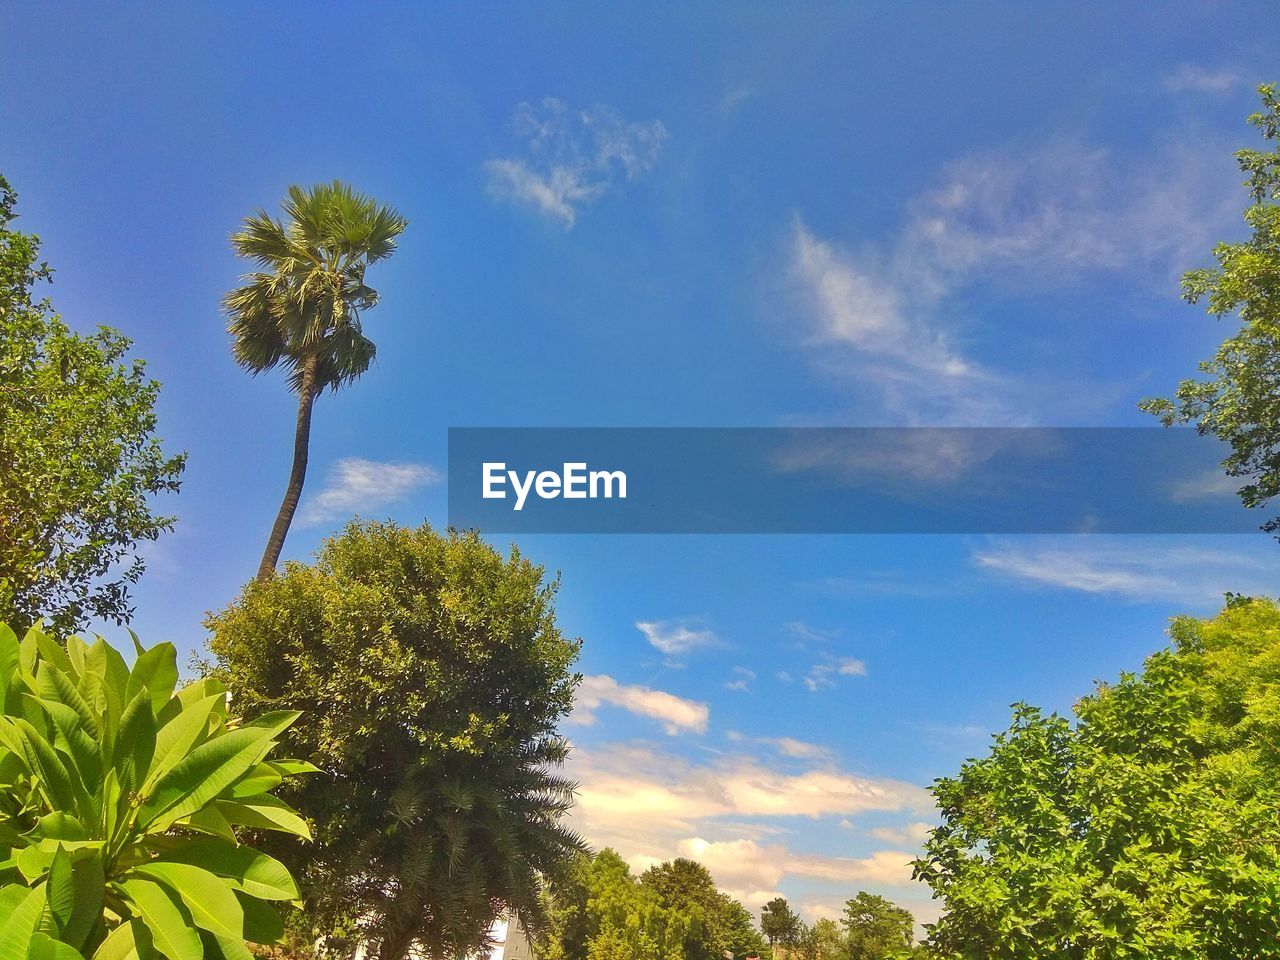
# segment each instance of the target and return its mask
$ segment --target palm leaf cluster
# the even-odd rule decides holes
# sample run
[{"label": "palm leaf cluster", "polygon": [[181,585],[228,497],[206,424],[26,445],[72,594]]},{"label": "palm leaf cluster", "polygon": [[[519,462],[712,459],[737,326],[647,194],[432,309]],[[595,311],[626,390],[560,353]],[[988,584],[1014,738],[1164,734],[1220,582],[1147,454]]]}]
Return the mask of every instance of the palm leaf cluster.
[{"label": "palm leaf cluster", "polygon": [[364,282],[367,266],[389,256],[408,222],[394,210],[338,181],[306,189],[292,185],[283,204],[285,222],[260,209],[231,237],[235,253],[255,262],[261,269],[244,277],[245,282],[224,297],[236,363],[255,374],[283,365],[289,370],[291,389],[301,393],[306,370],[314,372],[315,389],[336,388],[362,375],[375,357],[375,344],[362,333],[360,314],[378,303],[378,293]]},{"label": "palm leaf cluster", "polygon": [[545,921],[544,881],[560,874],[587,845],[560,821],[572,804],[576,785],[556,772],[567,754],[567,745],[560,739],[547,739],[526,747],[517,757],[474,756],[450,759],[444,766],[426,765],[409,772],[388,800],[384,825],[353,843],[336,867],[351,879],[346,892],[370,908],[359,924],[363,940],[377,947],[380,960],[397,960],[411,953],[437,958],[461,956],[485,947],[494,917],[509,912],[528,932],[540,929]]},{"label": "palm leaf cluster", "polygon": [[249,960],[246,940],[265,944],[281,936],[281,921],[268,901],[298,901],[299,891],[284,864],[238,841],[240,829],[269,830],[309,839],[307,823],[270,792],[290,776],[316,771],[308,762],[266,759],[297,713],[278,711],[244,723],[228,715],[226,691],[215,680],[201,680],[177,689],[176,649],[169,643],[138,651],[133,666],[101,639],[90,645],[73,636],[62,646],[35,628],[20,642],[11,630],[0,626],[0,956],[0,960],[153,960]]}]

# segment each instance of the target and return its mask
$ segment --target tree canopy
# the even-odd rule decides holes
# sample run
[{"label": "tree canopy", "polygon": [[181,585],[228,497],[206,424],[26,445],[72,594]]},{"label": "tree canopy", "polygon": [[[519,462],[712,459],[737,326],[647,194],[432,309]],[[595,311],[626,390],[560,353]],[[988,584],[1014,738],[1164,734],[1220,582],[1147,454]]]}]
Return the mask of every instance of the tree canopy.
[{"label": "tree canopy", "polygon": [[[1228,475],[1241,479],[1240,498],[1247,507],[1261,507],[1280,492],[1280,202],[1280,147],[1269,150],[1243,149],[1235,154],[1252,201],[1243,216],[1252,233],[1246,241],[1218,244],[1213,252],[1217,267],[1189,271],[1183,278],[1183,296],[1190,304],[1204,301],[1210,314],[1219,319],[1234,315],[1240,320],[1240,328],[1225,340],[1212,357],[1198,365],[1205,378],[1183,380],[1173,397],[1148,399],[1139,406],[1158,416],[1167,426],[1192,422],[1200,433],[1214,436],[1229,445],[1230,451],[1223,463]],[[1259,87],[1263,109],[1248,119],[1268,143],[1280,138],[1280,101],[1275,84]],[[1280,517],[1264,524],[1269,531],[1280,529]]]},{"label": "tree canopy", "polygon": [[14,230],[16,194],[0,175],[0,417],[0,621],[22,628],[46,617],[60,633],[72,632],[93,618],[123,623],[130,617],[129,588],[143,573],[144,561],[135,548],[172,528],[173,518],[152,512],[153,495],[177,491],[185,457],[166,455],[155,435],[159,383],[146,377],[144,362],[128,357],[131,341],[106,326],[91,334],[74,334],[46,299],[36,299],[35,287],[52,279],[50,267],[39,259],[39,238]]},{"label": "tree canopy", "polygon": [[1280,609],[1272,601],[1231,598],[1225,610],[1213,620],[1176,619],[1171,630],[1173,646],[1149,657],[1141,673],[1127,674],[1078,701],[1075,721],[1018,704],[1010,730],[996,737],[989,756],[967,762],[956,777],[937,780],[934,790],[943,817],[915,871],[945,901],[945,912],[929,939],[942,956],[992,960],[1047,955],[1073,960],[1280,957],[1280,688]]},{"label": "tree canopy", "polygon": [[556,626],[554,600],[557,583],[514,550],[504,558],[474,534],[356,522],[323,546],[314,564],[291,562],[270,580],[252,582],[230,607],[209,619],[215,672],[245,710],[301,709],[304,715],[284,738],[288,748],[314,760],[324,770],[288,796],[316,823],[316,844],[277,852],[298,876],[317,929],[301,931],[303,942],[350,926],[389,960],[417,948],[430,956],[459,955],[479,946],[496,912],[508,907],[531,929],[541,921],[540,878],[557,874],[583,845],[559,821],[571,801],[572,785],[557,774],[567,750],[555,727],[571,707],[579,642],[565,638]]},{"label": "tree canopy", "polygon": [[800,935],[801,929],[800,918],[792,911],[785,897],[776,897],[765,904],[761,911],[761,929],[771,946],[779,943],[789,946],[795,945]]},{"label": "tree canopy", "polygon": [[637,878],[617,852],[607,848],[597,854],[580,856],[566,875],[551,885],[547,896],[549,923],[537,955],[544,960],[722,960],[725,950],[738,957],[760,952],[764,944],[745,906],[717,889],[706,867],[682,857],[653,867]]}]

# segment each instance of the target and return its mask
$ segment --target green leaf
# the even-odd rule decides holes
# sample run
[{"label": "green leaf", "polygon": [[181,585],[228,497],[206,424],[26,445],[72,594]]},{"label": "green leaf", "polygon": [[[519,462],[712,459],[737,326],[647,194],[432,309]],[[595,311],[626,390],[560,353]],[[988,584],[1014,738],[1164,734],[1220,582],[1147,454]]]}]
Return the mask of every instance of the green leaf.
[{"label": "green leaf", "polygon": [[293,901],[299,898],[299,891],[287,868],[279,861],[248,846],[229,843],[221,839],[209,838],[188,841],[160,854],[160,861],[197,865],[227,879],[235,889],[261,899]]},{"label": "green leaf", "polygon": [[37,932],[31,938],[28,956],[29,960],[85,960],[82,956],[74,947],[53,938],[42,932]]},{"label": "green leaf", "polygon": [[247,727],[225,733],[197,747],[157,783],[150,798],[139,811],[138,825],[158,831],[204,806],[228,788],[255,765],[272,744],[268,730],[252,727]]},{"label": "green leaf", "polygon": [[155,783],[181,761],[206,731],[212,711],[222,698],[220,694],[206,697],[186,706],[158,729],[149,781]]},{"label": "green leaf", "polygon": [[129,872],[133,876],[141,876],[153,879],[163,884],[179,895],[197,926],[221,937],[240,938],[243,932],[243,913],[234,894],[226,881],[205,869],[185,863],[152,861],[135,867]]},{"label": "green leaf", "polygon": [[147,780],[156,745],[156,727],[148,690],[141,690],[135,694],[123,712],[111,764],[118,773],[121,789],[127,792],[138,792]]},{"label": "green leaf", "polygon": [[231,824],[284,832],[308,840],[312,838],[310,829],[306,822],[284,802],[270,795],[262,794],[256,796],[232,800],[215,800],[216,807]]},{"label": "green leaf", "polygon": [[240,893],[236,894],[244,913],[244,938],[252,942],[260,944],[270,944],[276,942],[283,936],[284,930],[283,923],[278,912],[268,903]]},{"label": "green leaf", "polygon": [[137,878],[126,880],[119,885],[136,913],[149,930],[155,947],[171,960],[202,960],[203,953],[199,936],[181,901],[164,886],[149,880]]},{"label": "green leaf", "polygon": [[75,891],[73,867],[70,855],[65,848],[60,847],[52,858],[46,885],[46,894],[47,906],[60,934],[70,922],[75,902]]},{"label": "green leaf", "polygon": [[26,895],[19,901],[0,927],[0,960],[27,960],[31,939],[38,926],[45,907],[45,897],[44,884],[40,884],[27,890]]},{"label": "green leaf", "polygon": [[109,934],[93,955],[92,960],[150,960],[154,953],[150,931],[140,920],[131,920],[121,924]]},{"label": "green leaf", "polygon": [[0,717],[0,741],[22,761],[31,775],[37,778],[38,784],[52,808],[67,810],[75,808],[75,796],[68,771],[58,758],[54,750],[29,721],[21,717]]},{"label": "green leaf", "polygon": [[[126,688],[126,699],[131,699],[144,689],[149,691],[153,713],[158,713],[172,696],[178,680],[178,671],[176,663],[176,649],[172,643],[162,643],[138,654]],[[135,647],[141,646],[134,635]]]}]

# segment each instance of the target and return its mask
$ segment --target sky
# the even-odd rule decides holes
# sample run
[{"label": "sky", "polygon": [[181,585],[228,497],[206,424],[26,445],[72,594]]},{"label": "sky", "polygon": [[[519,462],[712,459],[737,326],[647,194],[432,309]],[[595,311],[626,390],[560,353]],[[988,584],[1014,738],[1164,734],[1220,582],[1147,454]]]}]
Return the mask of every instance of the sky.
[{"label": "sky", "polygon": [[[190,457],[181,494],[162,503],[178,527],[150,549],[132,626],[145,640],[201,650],[203,612],[224,607],[254,572],[288,474],[294,406],[279,374],[250,379],[232,363],[218,300],[243,271],[226,242],[242,216],[277,204],[288,185],[341,178],[399,209],[411,222],[394,257],[369,271],[383,302],[364,318],[379,359],[357,385],[317,402],[308,488],[284,553],[304,560],[352,515],[445,526],[447,428],[464,426],[1145,425],[1137,400],[1170,391],[1232,328],[1178,299],[1180,272],[1209,263],[1214,242],[1242,237],[1243,188],[1231,152],[1254,144],[1255,86],[1280,77],[1275,46],[1280,9],[1269,3],[690,4],[381,5],[9,4],[0,9],[0,168],[20,193],[21,228],[42,236],[56,308],[79,330],[106,323],[127,333],[162,384],[160,435]],[[674,855],[694,856],[753,910],[780,891],[809,919],[833,915],[860,888],[888,895],[927,921],[938,912],[907,866],[934,817],[927,786],[983,750],[1019,700],[1059,710],[1164,644],[1171,615],[1212,615],[1225,592],[1274,593],[1280,550],[1268,537],[698,536],[522,535],[521,550],[560,575],[559,625],[584,640],[570,771],[581,785],[575,824],[640,867]]]}]

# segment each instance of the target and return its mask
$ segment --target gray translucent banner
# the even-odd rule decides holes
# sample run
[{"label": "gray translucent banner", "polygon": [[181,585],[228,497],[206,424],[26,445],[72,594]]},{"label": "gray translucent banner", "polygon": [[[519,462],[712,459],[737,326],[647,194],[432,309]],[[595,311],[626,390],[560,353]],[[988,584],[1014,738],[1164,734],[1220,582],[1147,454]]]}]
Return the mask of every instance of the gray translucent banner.
[{"label": "gray translucent banner", "polygon": [[1252,533],[1271,515],[1243,509],[1234,491],[1246,481],[1226,477],[1220,465],[1226,449],[1189,429],[1131,428],[452,428],[449,432],[448,507],[451,526],[503,533]]}]

